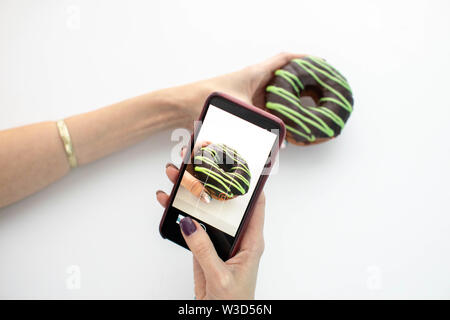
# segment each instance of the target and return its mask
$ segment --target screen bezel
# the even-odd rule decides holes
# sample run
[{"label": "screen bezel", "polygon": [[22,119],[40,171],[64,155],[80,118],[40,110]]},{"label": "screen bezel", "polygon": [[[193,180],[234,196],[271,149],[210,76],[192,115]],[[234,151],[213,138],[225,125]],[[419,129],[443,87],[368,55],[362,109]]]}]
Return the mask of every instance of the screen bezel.
[{"label": "screen bezel", "polygon": [[[187,167],[188,160],[195,144],[195,139],[202,128],[200,124],[194,128],[194,133],[191,137],[190,142],[190,149],[182,163],[179,176],[173,188],[162,220],[160,226],[160,232],[163,238],[166,238],[187,249],[189,249],[181,233],[179,226],[176,222],[179,214],[190,217],[206,225],[206,231],[210,237],[214,245],[219,256],[224,260],[228,259],[238,243],[240,236],[250,212],[257,193],[258,187],[266,177],[263,175],[260,176],[234,237],[216,228],[201,221],[185,212],[173,207],[174,198],[180,186],[182,177]],[[220,95],[213,94],[206,102],[199,120],[202,124],[210,105],[212,105],[244,120],[260,127],[266,130],[278,130],[279,134],[283,128],[280,123],[268,117],[264,114],[253,110]],[[269,160],[271,154],[275,154],[278,149],[280,136],[278,135],[268,156]],[[267,163],[265,168],[271,167],[272,163]]]}]

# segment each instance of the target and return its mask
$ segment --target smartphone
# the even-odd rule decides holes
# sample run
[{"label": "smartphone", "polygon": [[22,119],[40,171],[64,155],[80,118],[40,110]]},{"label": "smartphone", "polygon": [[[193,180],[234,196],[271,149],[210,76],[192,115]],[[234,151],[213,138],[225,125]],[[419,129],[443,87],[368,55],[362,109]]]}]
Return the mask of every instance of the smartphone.
[{"label": "smartphone", "polygon": [[[188,216],[200,223],[211,239],[219,256],[225,261],[234,255],[238,249],[240,240],[251,216],[253,207],[270,173],[275,166],[279,148],[285,137],[285,127],[282,121],[277,117],[225,94],[214,92],[207,98],[191,139],[190,144],[180,168],[180,173],[172,191],[160,224],[160,232],[162,236],[188,249],[181,232],[179,224],[180,220]],[[198,180],[211,197],[209,204],[183,186],[183,181],[193,181],[192,178]]]}]

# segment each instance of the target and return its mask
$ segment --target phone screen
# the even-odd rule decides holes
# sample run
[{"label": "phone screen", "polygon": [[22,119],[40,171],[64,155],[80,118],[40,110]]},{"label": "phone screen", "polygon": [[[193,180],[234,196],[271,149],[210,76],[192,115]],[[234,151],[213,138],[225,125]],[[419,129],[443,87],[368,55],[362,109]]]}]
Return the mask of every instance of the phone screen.
[{"label": "phone screen", "polygon": [[[220,256],[224,257],[233,244],[249,205],[256,187],[262,175],[267,174],[266,170],[268,162],[273,161],[270,156],[275,144],[278,143],[278,130],[270,130],[248,121],[241,116],[228,112],[225,108],[214,105],[212,100],[208,107],[200,128],[197,132],[192,150],[188,156],[189,160],[171,204],[172,219],[168,218],[166,223],[177,223],[186,216],[196,219],[208,233]],[[211,197],[209,202],[204,201],[196,194],[191,189],[193,179],[199,181]]]}]

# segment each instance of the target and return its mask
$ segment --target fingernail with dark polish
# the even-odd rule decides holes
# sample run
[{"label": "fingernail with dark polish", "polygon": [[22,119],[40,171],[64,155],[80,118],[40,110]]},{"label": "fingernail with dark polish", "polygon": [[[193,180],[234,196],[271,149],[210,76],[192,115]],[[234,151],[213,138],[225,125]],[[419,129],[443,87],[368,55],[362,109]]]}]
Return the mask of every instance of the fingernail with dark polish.
[{"label": "fingernail with dark polish", "polygon": [[183,233],[187,236],[189,236],[195,232],[197,228],[193,221],[190,217],[185,217],[180,221],[180,225]]}]

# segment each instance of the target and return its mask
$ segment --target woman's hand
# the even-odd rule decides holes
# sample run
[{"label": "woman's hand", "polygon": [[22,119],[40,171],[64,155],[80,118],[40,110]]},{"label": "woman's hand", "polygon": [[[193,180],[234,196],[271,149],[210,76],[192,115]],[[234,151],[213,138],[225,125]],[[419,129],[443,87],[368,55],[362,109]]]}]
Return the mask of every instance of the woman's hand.
[{"label": "woman's hand", "polygon": [[178,88],[184,92],[181,96],[185,97],[181,108],[185,112],[185,117],[189,119],[185,126],[191,128],[193,121],[197,119],[199,115],[204,102],[209,94],[215,91],[220,91],[261,108],[265,105],[265,87],[273,76],[274,72],[286,64],[291,60],[303,56],[299,54],[285,53],[281,53],[262,62],[247,67],[238,71],[213,78],[186,85]]},{"label": "woman's hand", "polygon": [[[190,173],[186,170],[181,181],[181,186],[188,190],[191,194],[198,198],[203,202],[207,204],[211,202],[212,198],[208,191],[204,188],[203,183]],[[167,165],[171,166],[171,163]]]},{"label": "woman's hand", "polygon": [[[213,142],[208,141],[204,141],[197,144],[194,149],[190,155],[190,160],[189,160],[187,169],[184,174],[181,182],[181,186],[188,190],[191,194],[198,198],[205,203],[211,203],[212,198],[208,190],[204,187],[204,183],[196,178],[193,174],[194,170],[193,165],[193,155],[201,148],[207,146]],[[187,151],[186,147],[181,148],[181,158],[184,159]],[[172,164],[168,162],[167,166],[172,166]]]},{"label": "woman's hand", "polygon": [[[209,237],[202,227],[195,221],[188,217],[181,220],[180,225],[183,236],[193,255],[194,282],[196,299],[253,299],[256,285],[257,274],[260,258],[264,250],[263,227],[264,221],[265,199],[264,192],[259,197],[255,206],[254,211],[247,226],[237,253],[234,257],[224,262],[219,258]],[[166,167],[166,173],[170,180],[174,183],[178,177],[179,171],[173,164]],[[158,200],[163,207],[166,207],[169,197],[167,194],[159,190],[156,194]]]}]

